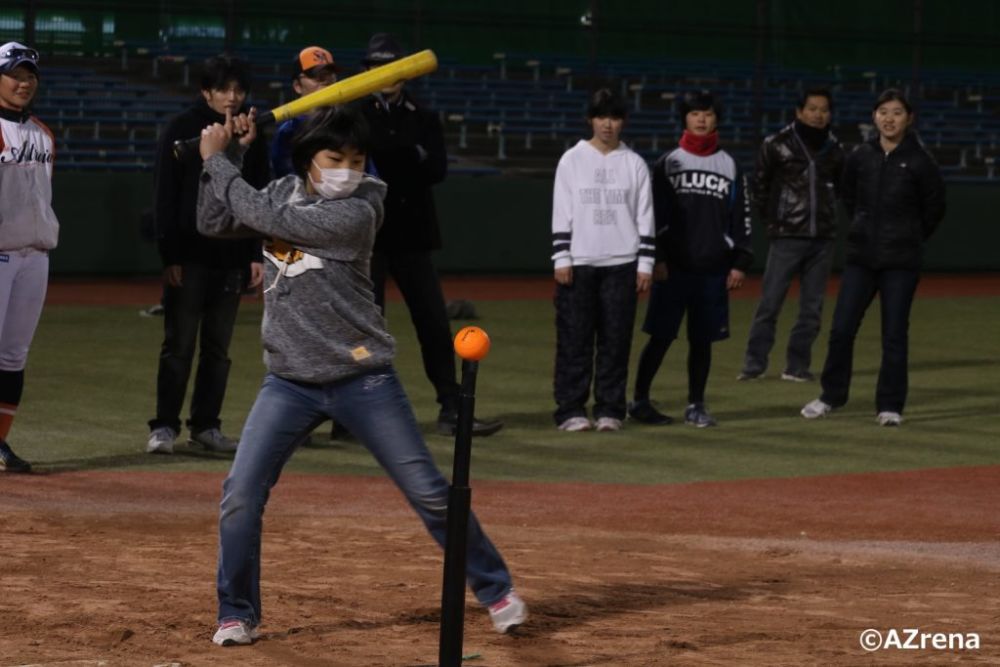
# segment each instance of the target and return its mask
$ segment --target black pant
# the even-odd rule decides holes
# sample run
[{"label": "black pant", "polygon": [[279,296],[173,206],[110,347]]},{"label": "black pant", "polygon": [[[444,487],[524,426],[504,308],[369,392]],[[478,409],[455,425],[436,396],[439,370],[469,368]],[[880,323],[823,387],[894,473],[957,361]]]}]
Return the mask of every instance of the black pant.
[{"label": "black pant", "polygon": [[876,392],[876,411],[903,412],[908,389],[908,338],[909,316],[919,277],[916,270],[875,270],[855,265],[846,265],[843,272],[830,335],[828,353],[821,379],[822,389],[821,400],[835,407],[845,405],[848,399],[853,363],[854,342],[865,313],[877,292],[880,296],[882,356]]},{"label": "black pant", "polygon": [[200,331],[200,345],[197,369],[187,425],[193,433],[221,426],[219,415],[223,402],[231,363],[228,352],[242,291],[246,282],[245,272],[241,270],[212,269],[185,265],[182,269],[182,286],[165,286],[163,296],[164,318],[164,336],[158,369],[156,418],[148,422],[151,429],[165,426],[180,431],[180,415],[191,370],[197,339]]},{"label": "black pant", "polygon": [[637,301],[636,284],[637,264],[633,262],[609,267],[574,266],[572,286],[557,285],[555,299],[557,341],[554,386],[554,394],[557,407],[554,417],[557,424],[575,416],[586,416],[586,406],[593,378],[595,402],[593,412],[594,418],[609,417],[624,420],[626,409],[626,382]]},{"label": "black pant", "polygon": [[376,251],[372,256],[371,269],[376,304],[384,311],[386,277],[391,275],[399,289],[407,306],[420,345],[425,373],[435,389],[442,413],[454,414],[458,407],[459,386],[456,380],[456,366],[451,331],[440,281],[433,264],[430,252],[393,251]]}]

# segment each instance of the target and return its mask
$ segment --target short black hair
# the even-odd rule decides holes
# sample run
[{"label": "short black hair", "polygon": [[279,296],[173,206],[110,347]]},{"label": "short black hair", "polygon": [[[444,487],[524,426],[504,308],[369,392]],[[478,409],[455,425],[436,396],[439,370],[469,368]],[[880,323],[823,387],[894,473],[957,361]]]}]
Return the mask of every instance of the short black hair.
[{"label": "short black hair", "polygon": [[201,90],[220,90],[226,88],[230,82],[236,82],[243,90],[249,94],[252,80],[250,64],[241,59],[224,54],[208,58],[203,64],[201,78]]},{"label": "short black hair", "polygon": [[681,126],[684,127],[688,113],[695,111],[703,111],[714,110],[717,119],[721,120],[722,114],[721,108],[711,92],[703,90],[686,92],[681,100],[679,107]]},{"label": "short black hair", "polygon": [[607,117],[618,119],[624,119],[627,114],[626,104],[621,98],[608,88],[603,88],[594,92],[591,98],[587,109],[586,116],[588,120]]},{"label": "short black hair", "polygon": [[335,106],[318,112],[310,117],[293,136],[291,155],[294,173],[304,179],[316,154],[323,150],[339,151],[346,147],[352,148],[360,153],[368,154],[370,141],[370,132],[368,123],[361,112],[353,106]]},{"label": "short black hair", "polygon": [[897,101],[901,103],[907,112],[907,114],[912,114],[913,110],[911,105],[901,90],[894,88],[890,88],[883,91],[876,100],[873,106],[873,111],[875,111],[882,105],[891,101]]},{"label": "short black hair", "polygon": [[812,87],[803,91],[799,98],[796,106],[800,110],[804,109],[809,97],[825,97],[828,103],[828,107],[832,112],[834,105],[831,91],[825,87]]}]

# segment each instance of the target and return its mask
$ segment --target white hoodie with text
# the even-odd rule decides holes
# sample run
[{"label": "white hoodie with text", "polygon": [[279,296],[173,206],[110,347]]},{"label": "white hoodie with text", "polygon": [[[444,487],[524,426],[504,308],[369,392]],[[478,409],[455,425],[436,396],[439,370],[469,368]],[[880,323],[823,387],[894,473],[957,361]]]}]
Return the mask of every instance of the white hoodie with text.
[{"label": "white hoodie with text", "polygon": [[644,160],[623,143],[605,155],[586,140],[581,140],[564,154],[556,169],[552,220],[553,260],[555,269],[583,265],[600,267],[618,265],[638,260],[638,273],[652,273],[655,254],[655,228],[649,170]]}]

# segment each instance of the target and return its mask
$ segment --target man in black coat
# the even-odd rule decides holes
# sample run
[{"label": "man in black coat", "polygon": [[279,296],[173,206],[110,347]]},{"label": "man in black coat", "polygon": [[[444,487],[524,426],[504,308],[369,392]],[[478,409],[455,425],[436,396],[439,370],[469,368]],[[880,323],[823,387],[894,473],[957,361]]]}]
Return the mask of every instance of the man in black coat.
[{"label": "man in black coat", "polygon": [[[372,148],[370,156],[379,175],[388,185],[384,223],[377,235],[371,265],[376,301],[384,311],[385,278],[390,274],[403,295],[419,340],[426,375],[435,388],[440,408],[437,424],[438,432],[445,435],[455,434],[459,394],[451,333],[441,286],[430,253],[442,246],[432,190],[432,186],[445,179],[447,167],[443,130],[436,114],[423,108],[404,89],[404,82],[400,81],[365,100],[362,109],[371,127]],[[377,33],[370,39],[363,63],[368,69],[394,61],[406,55],[397,41],[388,33]],[[502,428],[502,422],[474,420],[473,435],[489,436]]]},{"label": "man in black coat", "polygon": [[[155,171],[155,223],[159,251],[164,267],[164,335],[158,367],[156,417],[149,422],[150,434],[146,448],[149,453],[170,454],[181,429],[180,415],[200,332],[200,348],[188,423],[192,442],[214,451],[235,451],[237,443],[221,434],[220,414],[231,364],[227,353],[241,296],[246,287],[259,287],[263,276],[262,253],[259,240],[227,240],[207,238],[197,232],[196,208],[202,161],[198,151],[191,151],[176,160],[172,151],[174,140],[192,138],[213,123],[224,123],[228,113],[234,117],[247,111],[244,106],[250,86],[249,64],[226,56],[208,58],[203,67],[200,95],[192,107],[172,119],[160,136]],[[260,137],[251,144],[244,157],[243,176],[255,187],[264,187],[270,178],[266,146]]]},{"label": "man in black coat", "polygon": [[774,344],[777,319],[792,281],[798,276],[800,284],[799,313],[789,337],[782,379],[800,382],[815,380],[810,370],[812,346],[820,331],[823,300],[832,262],[837,226],[836,188],[844,163],[844,150],[830,130],[832,98],[828,89],[812,89],[804,92],[797,105],[795,120],[782,130],[766,138],[760,148],[756,164],[753,201],[761,221],[767,225],[769,248],[762,284],[762,294],[751,326],[743,367],[738,379],[751,380],[762,376],[767,369],[769,354]]}]

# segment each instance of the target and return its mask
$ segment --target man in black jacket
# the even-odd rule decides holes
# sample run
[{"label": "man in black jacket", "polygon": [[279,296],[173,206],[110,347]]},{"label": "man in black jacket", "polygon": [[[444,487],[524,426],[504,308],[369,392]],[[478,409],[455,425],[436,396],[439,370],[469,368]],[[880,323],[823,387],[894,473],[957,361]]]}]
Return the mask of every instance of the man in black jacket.
[{"label": "man in black jacket", "polygon": [[[388,184],[384,222],[376,237],[371,265],[376,303],[384,310],[385,279],[390,274],[403,295],[419,340],[426,375],[435,388],[440,408],[437,424],[438,432],[445,435],[455,434],[459,394],[451,333],[443,294],[430,252],[441,247],[441,237],[431,187],[445,179],[447,167],[443,130],[436,114],[421,107],[403,88],[404,82],[400,81],[363,102],[362,109],[371,127],[372,149],[369,154],[380,177]],[[388,33],[377,33],[370,38],[363,64],[369,68],[395,61],[405,55],[397,41]],[[502,422],[474,420],[473,435],[490,435],[502,428]]]},{"label": "man in black jacket", "polygon": [[[234,117],[246,111],[244,105],[250,86],[250,65],[237,59],[221,56],[208,59],[203,66],[200,96],[192,107],[172,119],[160,137],[155,172],[155,220],[159,250],[164,267],[164,335],[158,368],[156,417],[149,422],[148,453],[170,454],[181,429],[180,415],[200,330],[200,352],[187,425],[191,433],[191,441],[214,451],[235,451],[237,443],[221,434],[220,415],[230,367],[228,349],[241,296],[246,286],[258,287],[263,275],[261,247],[258,240],[225,240],[208,238],[198,233],[196,225],[196,204],[203,161],[196,150],[176,160],[172,152],[173,141],[198,136],[209,124],[225,122],[227,112]],[[244,155],[243,175],[255,187],[264,187],[270,178],[265,143],[258,137]]]},{"label": "man in black jacket", "polygon": [[796,109],[796,118],[790,125],[765,139],[758,154],[755,178],[754,202],[760,219],[768,225],[769,249],[762,284],[762,295],[752,323],[740,380],[752,380],[763,376],[768,366],[768,356],[774,344],[776,323],[792,280],[797,276],[800,282],[799,313],[789,338],[782,380],[804,382],[816,379],[810,371],[812,346],[820,331],[823,300],[832,261],[837,227],[836,188],[844,162],[844,150],[830,130],[832,99],[828,89],[811,89],[803,94]]}]

